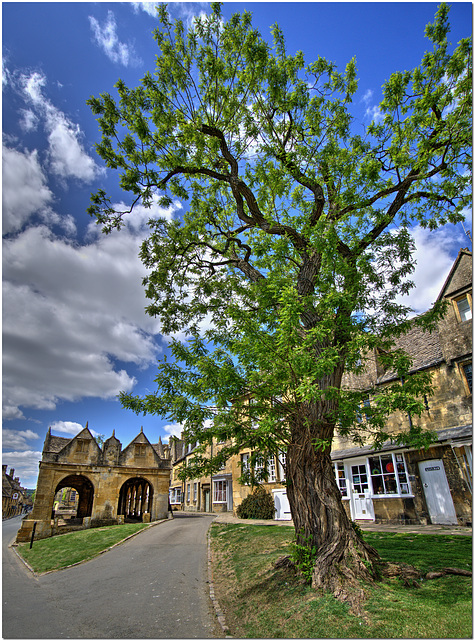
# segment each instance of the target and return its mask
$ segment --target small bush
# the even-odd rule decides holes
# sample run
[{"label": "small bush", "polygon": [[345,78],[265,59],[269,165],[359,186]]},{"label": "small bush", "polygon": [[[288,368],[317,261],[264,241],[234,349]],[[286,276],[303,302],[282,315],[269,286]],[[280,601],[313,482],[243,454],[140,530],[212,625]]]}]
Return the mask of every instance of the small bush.
[{"label": "small bush", "polygon": [[311,534],[307,537],[301,535],[300,537],[305,544],[299,544],[296,540],[292,542],[290,546],[291,550],[291,558],[293,563],[303,576],[306,583],[311,585],[313,571],[317,554],[317,547],[311,545],[313,538]]},{"label": "small bush", "polygon": [[274,506],[273,497],[262,487],[260,486],[255,489],[253,493],[246,497],[237,508],[236,512],[238,517],[244,519],[273,519],[276,510]]}]

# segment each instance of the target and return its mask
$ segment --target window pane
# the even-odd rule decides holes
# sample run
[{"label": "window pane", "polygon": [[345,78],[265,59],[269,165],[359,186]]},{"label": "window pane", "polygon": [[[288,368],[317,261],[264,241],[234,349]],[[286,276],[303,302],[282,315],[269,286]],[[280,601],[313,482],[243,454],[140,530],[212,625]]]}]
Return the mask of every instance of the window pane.
[{"label": "window pane", "polygon": [[466,321],[472,318],[472,313],[469,302],[467,296],[456,301],[461,321]]},{"label": "window pane", "polygon": [[472,394],[472,363],[470,363],[462,366],[463,370],[470,391]]}]

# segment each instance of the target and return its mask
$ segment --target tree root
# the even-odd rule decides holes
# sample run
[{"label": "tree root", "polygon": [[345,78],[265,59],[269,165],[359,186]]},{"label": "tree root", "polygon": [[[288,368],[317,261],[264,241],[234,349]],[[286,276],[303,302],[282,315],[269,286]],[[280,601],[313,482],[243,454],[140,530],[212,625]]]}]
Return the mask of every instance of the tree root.
[{"label": "tree root", "polygon": [[457,575],[469,577],[472,577],[472,572],[466,570],[448,567],[435,571],[431,571],[424,574],[413,567],[413,566],[400,563],[384,563],[379,566],[383,577],[388,578],[399,577],[407,587],[420,587],[419,580],[429,580],[441,577],[445,575]]},{"label": "tree root", "polygon": [[472,572],[466,570],[454,568],[447,567],[437,571],[429,572],[425,575],[424,579],[427,580],[438,578],[449,574],[458,575],[468,577],[472,577]]},{"label": "tree root", "polygon": [[[367,575],[358,578],[349,568],[339,566],[324,574],[324,578],[315,571],[312,583],[313,589],[319,589],[324,592],[333,594],[335,598],[342,602],[349,604],[351,613],[358,617],[366,618],[366,614],[363,608],[363,604],[366,599],[366,594],[361,583],[374,583],[373,578],[367,569]],[[417,588],[421,587],[420,581],[433,579],[448,575],[456,575],[472,577],[472,571],[448,567],[435,571],[431,571],[424,574],[411,565],[400,563],[381,562],[373,563],[381,578],[399,578],[406,587]],[[277,570],[297,572],[297,568],[290,556],[282,556],[276,560],[273,566]]]}]

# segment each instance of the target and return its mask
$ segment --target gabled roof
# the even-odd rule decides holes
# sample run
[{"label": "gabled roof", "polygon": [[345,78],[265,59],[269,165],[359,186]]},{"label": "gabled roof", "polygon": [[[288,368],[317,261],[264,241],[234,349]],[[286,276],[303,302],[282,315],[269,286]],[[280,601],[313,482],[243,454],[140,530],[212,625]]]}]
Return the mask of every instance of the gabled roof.
[{"label": "gabled roof", "polygon": [[[442,299],[446,294],[449,288],[453,284],[453,280],[458,268],[461,261],[464,256],[468,257],[472,259],[472,251],[470,251],[466,248],[462,248],[459,252],[457,257],[440,292],[437,299],[438,301]],[[451,295],[456,289],[460,289],[456,284],[454,290],[449,292]],[[462,285],[463,286],[467,286],[467,283]]]}]

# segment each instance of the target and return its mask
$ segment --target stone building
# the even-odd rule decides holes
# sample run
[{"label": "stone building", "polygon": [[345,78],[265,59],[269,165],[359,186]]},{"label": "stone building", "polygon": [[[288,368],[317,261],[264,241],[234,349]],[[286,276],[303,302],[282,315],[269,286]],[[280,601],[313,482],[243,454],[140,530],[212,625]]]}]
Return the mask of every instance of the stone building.
[{"label": "stone building", "polygon": [[10,469],[10,473],[7,473],[7,465],[2,465],[2,519],[10,518],[23,513],[25,508],[31,505],[31,500],[27,495],[25,489],[21,486],[19,477],[15,477],[15,469]]},{"label": "stone building", "polygon": [[[411,425],[435,431],[439,440],[426,450],[402,447],[388,440],[380,451],[374,451],[371,446],[357,447],[349,441],[335,438],[332,452],[336,476],[347,511],[353,519],[386,522],[453,524],[472,524],[472,253],[465,249],[460,252],[437,298],[447,300],[449,304],[446,314],[431,334],[415,327],[406,335],[398,339],[397,344],[413,358],[411,373],[424,370],[431,372],[435,395],[424,399],[426,410],[418,419],[407,414],[396,413],[390,416],[386,426],[387,432],[395,435],[408,429]],[[397,380],[396,375],[383,371],[376,352],[368,355],[364,376],[346,376],[345,383],[348,387],[360,389],[389,385]]]},{"label": "stone building", "polygon": [[122,523],[129,519],[149,522],[168,517],[168,495],[171,467],[168,446],[161,443],[151,444],[142,430],[124,450],[114,433],[100,447],[87,426],[73,438],[54,437],[49,429],[44,444],[42,458],[39,464],[39,474],[33,510],[23,522],[17,536],[17,542],[29,541],[35,523],[35,538],[45,538],[59,532],[58,520],[53,512],[55,497],[59,490],[67,487],[77,491],[78,497],[74,526],[83,528]]},{"label": "stone building", "polygon": [[[234,458],[229,459],[222,469],[212,476],[204,476],[194,479],[181,480],[178,473],[187,465],[192,462],[193,455],[198,445],[190,444],[181,439],[175,437],[170,439],[170,453],[173,465],[172,476],[170,486],[170,503],[173,510],[180,510],[192,512],[211,512],[216,513],[232,511],[233,505],[233,478],[237,477],[233,468]],[[211,446],[206,449],[206,455],[212,458],[222,447],[224,443],[220,443],[214,440]]]},{"label": "stone building", "polygon": [[[472,524],[472,253],[464,248],[459,254],[438,297],[449,302],[447,313],[434,332],[426,333],[415,327],[398,341],[397,346],[402,348],[414,359],[411,373],[429,369],[433,377],[434,395],[426,399],[426,410],[420,419],[398,413],[391,416],[387,422],[387,431],[396,435],[414,425],[437,432],[438,441],[427,450],[402,447],[388,441],[380,451],[374,451],[370,445],[359,447],[350,441],[335,437],[332,449],[335,473],[347,513],[355,520],[369,520],[379,522],[461,524]],[[177,493],[179,485],[180,508],[187,510],[214,511],[235,511],[244,498],[251,492],[251,487],[241,483],[239,479],[251,453],[249,449],[243,449],[229,460],[221,475],[182,482],[176,479],[174,487]],[[285,485],[285,455],[283,451],[265,461],[268,480],[261,484],[274,498],[277,519],[290,521],[291,515]],[[345,376],[344,385],[361,390],[392,384],[397,377],[381,369],[377,353],[367,355],[365,373],[361,376]],[[176,467],[184,465],[192,456],[192,450],[180,439],[175,446],[180,455],[172,460]],[[211,491],[211,501],[205,502],[202,491],[204,487]]]}]

